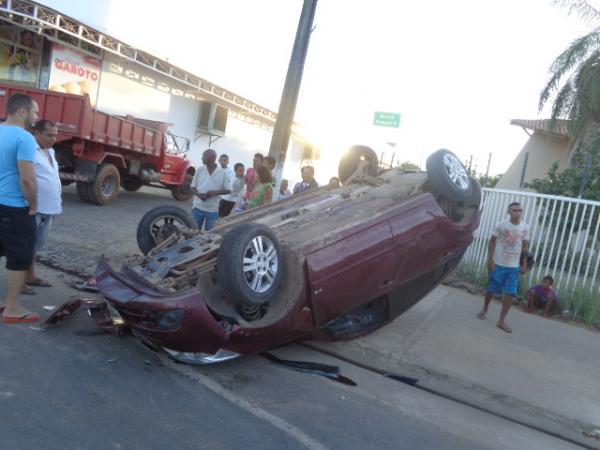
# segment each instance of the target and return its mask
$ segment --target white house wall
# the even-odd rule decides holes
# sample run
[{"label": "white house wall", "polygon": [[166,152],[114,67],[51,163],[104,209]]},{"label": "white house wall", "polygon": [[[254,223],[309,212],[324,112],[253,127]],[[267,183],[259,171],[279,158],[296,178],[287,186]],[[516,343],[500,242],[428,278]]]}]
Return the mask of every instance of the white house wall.
[{"label": "white house wall", "polygon": [[525,176],[525,183],[533,181],[535,179],[542,179],[546,178],[549,170],[554,162],[558,161],[560,170],[567,168],[570,145],[569,139],[555,135],[546,134],[536,131],[529,139],[525,145],[496,185],[497,189],[520,190],[520,182],[526,155],[529,154],[527,164]]},{"label": "white house wall", "polygon": [[[188,156],[195,165],[200,164],[202,152],[209,147],[209,141],[207,136],[196,138],[196,127],[199,111],[199,101],[190,98],[165,92],[110,70],[111,63],[118,64],[127,69],[128,63],[109,56],[104,61],[100,83],[97,108],[108,113],[122,115],[131,115],[141,118],[171,123],[171,133],[190,139],[191,145]],[[270,143],[271,132],[240,120],[229,117],[227,125],[226,136],[213,142],[211,146],[219,154],[225,153],[229,155],[231,163],[241,162],[248,167],[252,162],[253,154],[259,152],[267,155]],[[136,65],[131,67],[139,76],[172,83],[169,79],[160,80],[155,73]]]}]

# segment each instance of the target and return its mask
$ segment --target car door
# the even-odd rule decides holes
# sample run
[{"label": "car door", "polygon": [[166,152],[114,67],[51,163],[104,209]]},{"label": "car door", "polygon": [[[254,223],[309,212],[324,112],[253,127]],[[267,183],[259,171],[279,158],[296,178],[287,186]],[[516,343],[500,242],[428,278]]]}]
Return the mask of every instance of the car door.
[{"label": "car door", "polygon": [[422,194],[411,199],[399,206],[389,219],[395,251],[393,263],[397,270],[394,277],[396,284],[400,285],[417,277],[444,263],[451,255],[456,246],[451,235],[452,230],[447,227],[448,221],[441,218],[446,217],[432,194]]},{"label": "car door", "polygon": [[394,262],[395,258],[391,230],[388,220],[374,220],[345,231],[336,239],[332,239],[330,244],[307,255],[307,265],[314,319],[320,325],[355,307],[363,304],[385,293],[393,283],[395,271]]}]

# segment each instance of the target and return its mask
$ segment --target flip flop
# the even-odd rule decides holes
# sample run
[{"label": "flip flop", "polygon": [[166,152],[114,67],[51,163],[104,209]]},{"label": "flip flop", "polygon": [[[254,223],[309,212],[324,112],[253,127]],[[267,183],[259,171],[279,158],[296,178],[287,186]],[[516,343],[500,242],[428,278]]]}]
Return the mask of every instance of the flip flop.
[{"label": "flip flop", "polygon": [[21,316],[17,317],[4,317],[2,318],[4,323],[14,324],[15,323],[31,323],[36,322],[40,320],[40,316],[38,314],[28,312],[30,313],[26,313]]},{"label": "flip flop", "polygon": [[40,278],[38,278],[30,282],[26,282],[25,284],[29,286],[46,287],[52,287],[52,285],[47,281]]},{"label": "flip flop", "polygon": [[30,286],[24,285],[23,285],[21,289],[20,293],[24,295],[37,295],[37,294]]},{"label": "flip flop", "polygon": [[481,313],[478,313],[476,317],[482,320],[485,320],[487,318],[485,313],[479,312]]},{"label": "flip flop", "polygon": [[503,326],[498,324],[496,326],[503,331],[507,333],[512,333],[512,329],[506,325]]}]

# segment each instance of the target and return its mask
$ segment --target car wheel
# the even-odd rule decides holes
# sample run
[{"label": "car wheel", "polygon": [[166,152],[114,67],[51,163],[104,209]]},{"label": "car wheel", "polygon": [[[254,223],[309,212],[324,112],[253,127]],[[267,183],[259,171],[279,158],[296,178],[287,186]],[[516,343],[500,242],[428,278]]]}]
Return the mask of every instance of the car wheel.
[{"label": "car wheel", "polygon": [[184,180],[183,184],[171,188],[171,193],[174,199],[178,201],[187,201],[191,199],[194,195],[191,191],[190,187],[193,179],[193,173],[187,173]]},{"label": "car wheel", "polygon": [[89,190],[88,185],[91,183],[82,182],[77,180],[76,185],[76,189],[79,197],[82,201],[87,203],[91,203],[91,200],[89,196]]},{"label": "car wheel", "polygon": [[441,149],[429,156],[426,163],[429,182],[433,190],[445,198],[452,201],[460,202],[468,200],[473,190],[473,184],[466,168],[457,156],[449,150]]},{"label": "car wheel", "polygon": [[365,161],[369,164],[364,167],[364,174],[376,177],[378,173],[378,158],[374,151],[369,147],[360,145],[356,145],[347,150],[347,151],[341,158],[338,168],[338,178],[343,184],[359,167],[360,161]]},{"label": "car wheel", "polygon": [[128,178],[121,181],[121,185],[125,191],[132,192],[138,191],[143,185],[143,181],[139,179],[135,178]]},{"label": "car wheel", "polygon": [[197,229],[197,224],[188,212],[176,206],[162,206],[151,209],[143,216],[138,225],[136,234],[138,246],[142,253],[146,255],[157,245],[162,242],[178,230],[184,228],[188,228]]},{"label": "car wheel", "polygon": [[275,233],[268,227],[261,224],[243,223],[230,230],[224,237],[220,247],[217,266],[220,287],[235,300],[243,305],[252,306],[262,305],[272,299],[281,283],[283,272],[283,260],[279,241]]},{"label": "car wheel", "polygon": [[101,164],[95,179],[92,183],[88,183],[88,193],[91,203],[93,203],[101,206],[110,204],[118,194],[120,183],[120,175],[118,169],[113,164]]}]

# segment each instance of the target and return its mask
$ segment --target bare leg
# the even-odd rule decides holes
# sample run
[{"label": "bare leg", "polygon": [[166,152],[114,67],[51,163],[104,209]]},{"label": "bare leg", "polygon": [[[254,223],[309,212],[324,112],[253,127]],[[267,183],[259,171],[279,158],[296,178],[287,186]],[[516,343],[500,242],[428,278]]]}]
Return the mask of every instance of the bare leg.
[{"label": "bare leg", "polygon": [[18,317],[28,312],[20,305],[19,298],[20,292],[25,280],[25,271],[15,271],[7,270],[7,292],[6,305],[3,314],[4,317]]},{"label": "bare leg", "polygon": [[32,281],[36,280],[35,271],[35,266],[36,254],[34,253],[32,262],[31,266],[27,269],[25,276],[25,284]]},{"label": "bare leg", "polygon": [[534,310],[537,299],[537,295],[535,292],[531,291],[527,291],[526,295],[527,305],[526,311],[529,312],[533,312]]},{"label": "bare leg", "polygon": [[489,306],[493,297],[493,294],[487,291],[484,300],[484,306],[482,310],[477,316],[481,319],[485,319],[488,311]]},{"label": "bare leg", "polygon": [[510,330],[510,327],[507,326],[505,320],[508,313],[512,305],[514,300],[514,296],[505,295],[503,301],[500,317],[497,325],[501,328],[506,331]]},{"label": "bare leg", "polygon": [[546,304],[544,310],[544,317],[548,317],[552,314],[554,314],[556,309],[557,309],[557,305],[553,298],[549,298],[548,300],[547,298]]}]

